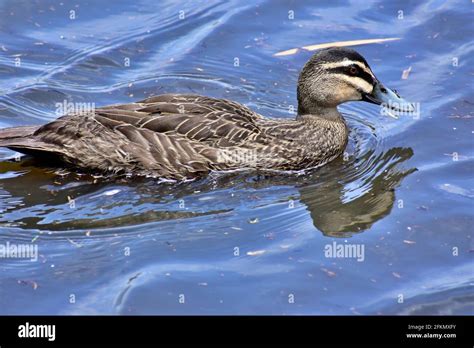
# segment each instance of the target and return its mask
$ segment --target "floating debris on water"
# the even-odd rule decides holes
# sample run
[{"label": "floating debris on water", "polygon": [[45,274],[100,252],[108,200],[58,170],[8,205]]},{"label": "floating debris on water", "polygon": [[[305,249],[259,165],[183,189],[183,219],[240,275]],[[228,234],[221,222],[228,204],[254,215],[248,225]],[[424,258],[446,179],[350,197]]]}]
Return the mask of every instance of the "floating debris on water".
[{"label": "floating debris on water", "polygon": [[250,256],[258,256],[263,254],[267,251],[265,250],[257,250],[255,251],[251,251],[247,252],[247,255]]},{"label": "floating debris on water", "polygon": [[68,238],[66,239],[73,245],[79,248],[83,246],[82,245],[78,243],[73,241],[72,239]]},{"label": "floating debris on water", "polygon": [[259,218],[251,218],[247,221],[251,224],[255,224],[259,222]]},{"label": "floating debris on water", "polygon": [[112,189],[114,190],[110,190],[103,193],[103,195],[107,196],[111,196],[116,194],[122,191],[119,189]]},{"label": "floating debris on water", "polygon": [[403,72],[401,78],[404,80],[408,79],[410,73],[412,69],[411,65],[408,69],[403,70]]},{"label": "floating debris on water", "polygon": [[279,52],[273,55],[276,56],[283,56],[292,55],[297,53],[301,50],[312,51],[332,47],[344,47],[362,45],[369,44],[386,42],[391,41],[400,40],[400,38],[384,38],[380,39],[371,39],[355,40],[332,42],[312,45],[304,46],[300,48],[294,48]]},{"label": "floating debris on water", "polygon": [[23,285],[31,285],[34,291],[35,290],[38,288],[38,283],[34,281],[30,280],[18,280],[17,283]]},{"label": "floating debris on water", "polygon": [[320,269],[330,277],[335,277],[336,275],[336,273],[325,268],[322,268]]}]

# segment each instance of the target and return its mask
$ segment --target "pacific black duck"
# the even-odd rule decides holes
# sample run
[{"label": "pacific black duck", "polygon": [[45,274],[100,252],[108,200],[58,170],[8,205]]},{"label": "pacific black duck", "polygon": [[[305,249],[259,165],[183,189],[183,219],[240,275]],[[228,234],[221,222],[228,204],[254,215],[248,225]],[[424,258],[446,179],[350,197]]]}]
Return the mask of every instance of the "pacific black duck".
[{"label": "pacific black duck", "polygon": [[152,97],[134,103],[101,107],[86,113],[70,113],[46,125],[9,128],[0,130],[0,145],[25,154],[58,159],[65,163],[88,171],[148,175],[171,179],[193,178],[210,172],[250,168],[262,170],[299,170],[323,165],[338,157],[343,152],[348,140],[348,130],[343,118],[337,109],[337,105],[345,102],[362,100],[378,104],[384,103],[395,109],[408,109],[412,107],[396,93],[384,87],[375,76],[364,58],[354,50],[346,48],[328,48],[315,53],[301,71],[297,85],[298,113],[295,119],[276,119],[266,118],[235,102],[196,95],[178,94],[166,94]]}]

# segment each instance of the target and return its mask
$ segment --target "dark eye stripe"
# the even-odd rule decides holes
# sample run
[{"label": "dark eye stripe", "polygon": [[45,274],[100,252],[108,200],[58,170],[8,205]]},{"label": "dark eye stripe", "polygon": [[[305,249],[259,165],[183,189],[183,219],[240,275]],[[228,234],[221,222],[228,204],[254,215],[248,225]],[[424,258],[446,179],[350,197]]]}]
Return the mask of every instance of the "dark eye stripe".
[{"label": "dark eye stripe", "polygon": [[346,66],[348,67],[340,67],[328,69],[329,72],[343,74],[352,77],[359,77],[366,81],[367,82],[373,86],[375,82],[374,79],[370,74],[356,66],[357,70],[357,74],[355,75],[351,74],[350,71],[351,66]]}]

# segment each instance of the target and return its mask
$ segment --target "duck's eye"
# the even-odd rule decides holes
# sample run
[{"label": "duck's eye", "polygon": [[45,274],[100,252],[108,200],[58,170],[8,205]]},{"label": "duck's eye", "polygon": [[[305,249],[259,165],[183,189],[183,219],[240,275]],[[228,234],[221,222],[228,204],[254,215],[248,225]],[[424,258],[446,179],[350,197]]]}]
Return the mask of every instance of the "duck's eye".
[{"label": "duck's eye", "polygon": [[354,76],[357,75],[358,71],[356,67],[352,66],[349,68],[349,73]]}]

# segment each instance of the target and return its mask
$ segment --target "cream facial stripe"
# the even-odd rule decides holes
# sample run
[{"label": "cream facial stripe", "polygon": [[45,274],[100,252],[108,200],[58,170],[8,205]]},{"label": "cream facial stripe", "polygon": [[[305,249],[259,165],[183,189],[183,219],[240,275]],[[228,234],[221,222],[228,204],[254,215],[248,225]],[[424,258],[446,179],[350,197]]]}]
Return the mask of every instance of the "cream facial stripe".
[{"label": "cream facial stripe", "polygon": [[337,78],[345,81],[350,84],[356,88],[361,90],[366,93],[371,93],[373,89],[373,85],[369,83],[365,80],[357,76],[350,76],[342,74],[337,74]]},{"label": "cream facial stripe", "polygon": [[351,66],[352,65],[356,65],[359,67],[374,78],[375,81],[375,77],[369,68],[363,63],[359,61],[354,61],[346,59],[337,62],[325,63],[320,66],[326,69],[331,69],[335,68]]}]

